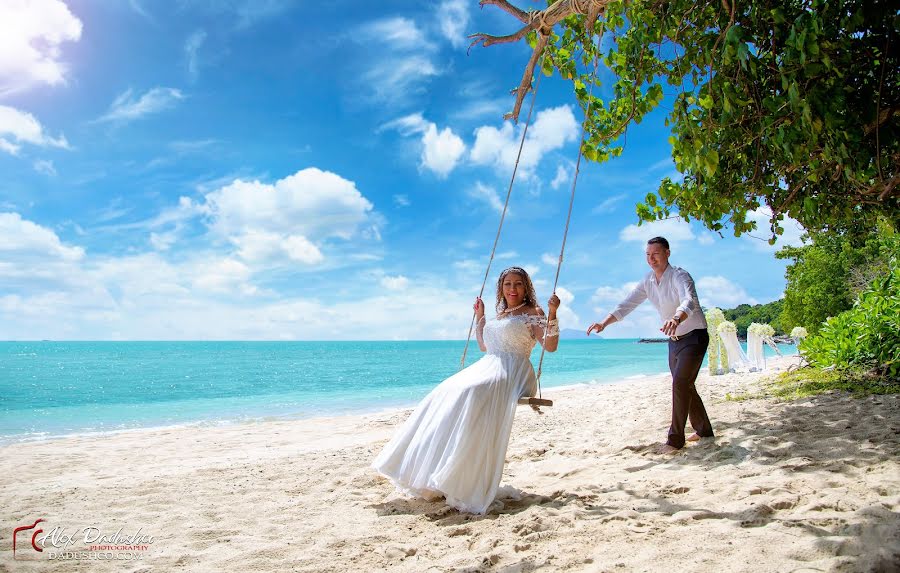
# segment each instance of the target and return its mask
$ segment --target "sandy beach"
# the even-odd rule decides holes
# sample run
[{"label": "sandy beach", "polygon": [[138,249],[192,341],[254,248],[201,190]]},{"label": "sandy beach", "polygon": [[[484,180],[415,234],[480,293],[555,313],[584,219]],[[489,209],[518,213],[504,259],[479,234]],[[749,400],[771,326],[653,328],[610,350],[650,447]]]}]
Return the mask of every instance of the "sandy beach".
[{"label": "sandy beach", "polygon": [[[900,397],[827,395],[784,403],[767,398],[728,400],[725,396],[759,392],[763,377],[796,362],[796,356],[770,362],[768,374],[702,375],[697,384],[718,435],[669,456],[653,454],[653,446],[664,438],[669,419],[670,387],[663,375],[615,384],[544,391],[556,404],[540,416],[523,407],[518,411],[499,497],[486,517],[461,514],[439,503],[405,499],[367,466],[409,410],[333,418],[150,430],[14,444],[0,448],[2,512],[0,571],[411,571],[784,571],[900,571]],[[38,529],[53,533],[56,553],[82,557],[63,561],[31,549],[31,535]],[[85,527],[96,542],[109,548],[92,551],[84,542]],[[17,534],[16,561],[12,549],[13,530],[44,521]]]}]

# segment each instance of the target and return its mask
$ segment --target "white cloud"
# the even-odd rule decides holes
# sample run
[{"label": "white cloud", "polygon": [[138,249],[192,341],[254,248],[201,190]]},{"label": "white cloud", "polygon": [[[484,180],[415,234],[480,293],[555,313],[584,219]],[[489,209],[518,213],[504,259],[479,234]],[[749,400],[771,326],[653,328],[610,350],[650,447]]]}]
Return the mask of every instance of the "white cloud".
[{"label": "white cloud", "polygon": [[[399,339],[464,339],[471,319],[471,293],[448,289],[446,285],[434,286],[435,280],[410,281],[405,290],[385,290],[360,297],[336,297],[333,301],[268,293],[265,299],[253,296],[262,292],[249,281],[250,269],[240,261],[197,252],[189,260],[175,265],[153,253],[136,256],[105,258],[57,269],[53,285],[0,295],[0,339],[152,339],[156,340]],[[414,301],[439,299],[444,304],[423,307]]]},{"label": "white cloud", "polygon": [[488,116],[492,116],[501,119],[509,104],[505,100],[493,99],[478,99],[463,104],[450,112],[450,116],[456,120],[463,121],[468,121]]},{"label": "white cloud", "polygon": [[0,151],[3,151],[12,155],[16,155],[21,147],[16,145],[15,145],[1,138],[0,139]]},{"label": "white cloud", "polygon": [[801,237],[807,232],[798,221],[789,217],[785,217],[778,223],[785,231],[777,237],[775,245],[769,245],[767,241],[771,235],[771,224],[772,210],[765,206],[748,213],[748,220],[755,221],[758,229],[747,234],[747,240],[752,241],[760,251],[773,251],[785,246],[800,246],[804,244]]},{"label": "white cloud", "polygon": [[56,234],[51,230],[24,219],[17,213],[0,213],[0,253],[4,254],[0,258],[10,263],[24,258],[38,260],[43,259],[69,261],[76,261],[82,259],[85,254],[84,249],[80,247],[71,247],[64,245]]},{"label": "white cloud", "polygon": [[181,154],[198,153],[207,149],[217,143],[217,139],[204,139],[202,140],[188,140],[174,141],[169,144],[169,148],[177,154]]},{"label": "white cloud", "polygon": [[351,238],[367,220],[373,206],[357,189],[354,183],[333,173],[313,168],[308,168],[270,184],[239,179],[226,186],[207,194],[204,209],[212,219],[212,228],[223,236],[238,235],[249,229],[267,230],[287,235],[300,234],[315,241],[327,237]]},{"label": "white cloud", "polygon": [[395,204],[400,207],[406,207],[411,205],[410,201],[408,196],[404,194],[395,194],[392,198]]},{"label": "white cloud", "polygon": [[611,212],[615,210],[617,205],[624,200],[628,196],[625,194],[619,194],[612,196],[605,199],[592,209],[592,213],[599,214]]},{"label": "white cloud", "polygon": [[383,287],[389,290],[396,291],[405,290],[408,286],[409,282],[406,276],[399,275],[397,276],[386,276],[382,277],[380,282]]},{"label": "white cloud", "polygon": [[662,236],[668,240],[673,250],[679,242],[691,241],[696,238],[689,223],[678,218],[647,222],[639,226],[634,224],[626,226],[620,233],[620,240],[628,242],[640,242],[642,250],[648,240],[657,236]]},{"label": "white cloud", "polygon": [[675,165],[671,157],[669,157],[656,162],[648,167],[648,171],[656,171],[666,169],[674,169]]},{"label": "white cloud", "polygon": [[137,119],[150,114],[161,112],[174,106],[177,102],[185,97],[178,89],[161,87],[155,87],[139,97],[135,97],[131,89],[119,95],[111,105],[107,113],[97,120],[101,122],[125,122]]},{"label": "white cloud", "polygon": [[559,285],[558,284],[556,291],[561,303],[557,311],[557,316],[560,328],[578,328],[581,320],[571,307],[575,297],[570,291]]},{"label": "white cloud", "polygon": [[395,129],[405,136],[416,134],[421,134],[422,149],[420,166],[433,172],[440,177],[446,177],[454,169],[465,152],[466,147],[462,139],[452,131],[449,127],[439,130],[436,124],[425,120],[421,113],[415,113],[397,119],[383,125],[379,130]]},{"label": "white cloud", "polygon": [[256,289],[247,283],[252,271],[243,263],[233,259],[226,258],[220,260],[203,263],[197,266],[198,273],[192,278],[192,287],[201,291],[224,292],[231,292],[239,288],[246,294],[253,294]]},{"label": "white cloud", "polygon": [[422,140],[424,147],[422,154],[422,165],[444,178],[454,169],[462,155],[465,153],[466,147],[461,138],[456,135],[448,126],[439,132],[435,124],[431,124],[423,136]]},{"label": "white cloud", "polygon": [[[359,292],[360,296],[346,297],[332,293],[319,293],[323,298],[286,295],[264,291],[253,282],[254,270],[248,262],[212,251],[179,249],[178,262],[167,261],[159,252],[124,256],[87,255],[81,247],[64,244],[53,231],[20,217],[17,213],[4,213],[0,215],[0,282],[5,286],[0,298],[0,339],[141,339],[178,340],[373,339],[459,339],[465,337],[471,316],[471,291],[457,291],[432,276],[417,281],[402,275],[380,276],[384,289]],[[423,307],[414,301],[441,299],[441,305]]]},{"label": "white cloud", "polygon": [[160,251],[168,250],[177,240],[177,234],[174,232],[159,233],[155,232],[151,232],[150,239],[151,245],[156,249]]},{"label": "white cloud", "polygon": [[698,236],[698,242],[700,245],[707,246],[711,245],[715,243],[717,237],[711,233],[705,232]]},{"label": "white cloud", "polygon": [[627,296],[638,284],[638,282],[628,282],[619,287],[605,286],[598,287],[592,296],[592,302],[597,305],[604,304],[610,306],[609,311]]},{"label": "white cloud", "polygon": [[65,83],[68,67],[61,59],[61,46],[64,42],[77,41],[81,38],[82,22],[71,13],[65,3],[58,0],[4,0],[0,5],[0,95],[18,92],[37,84],[56,85]]},{"label": "white cloud", "polygon": [[557,166],[557,172],[551,184],[551,189],[558,189],[562,185],[570,180],[570,175],[567,169],[562,165]]},{"label": "white cloud", "polygon": [[544,152],[562,147],[566,142],[575,141],[578,137],[580,126],[574,116],[570,106],[565,105],[559,107],[547,109],[538,113],[533,126],[529,130],[531,137],[526,139],[526,147],[532,140],[540,145],[539,149]]},{"label": "white cloud", "polygon": [[[544,155],[554,150],[562,148],[566,143],[577,140],[579,129],[579,125],[574,116],[570,106],[565,105],[539,112],[527,135],[519,164],[520,174],[525,177],[529,177]],[[514,128],[508,121],[499,129],[492,126],[483,126],[475,129],[475,142],[471,150],[470,157],[473,163],[480,165],[490,165],[504,172],[510,172],[515,164],[523,125]]]},{"label": "white cloud", "polygon": [[204,204],[194,204],[190,199],[182,198],[178,209],[169,214],[172,221],[178,221],[201,213],[207,216],[211,232],[216,236],[223,237],[236,246],[237,256],[249,263],[268,263],[286,260],[311,265],[320,264],[326,258],[321,249],[322,242],[331,238],[347,240],[359,235],[378,241],[378,218],[372,214],[373,205],[359,192],[354,183],[333,173],[313,168],[307,168],[272,184],[238,179],[221,188],[206,194]]},{"label": "white cloud", "polygon": [[[494,189],[478,181],[469,190],[469,195],[474,198],[484,202],[498,212],[502,212],[503,208],[503,203],[495,189]],[[508,208],[507,213],[508,215],[510,211]]]},{"label": "white cloud", "polygon": [[406,50],[431,50],[435,47],[412,19],[401,17],[391,17],[367,23],[359,31],[362,40],[369,43],[376,42],[387,45],[395,49]]},{"label": "white cloud", "polygon": [[744,288],[722,276],[705,276],[698,279],[696,284],[699,300],[704,307],[732,308],[740,304],[758,304],[757,300],[749,295]]},{"label": "white cloud", "polygon": [[392,17],[373,21],[353,29],[347,36],[359,46],[359,53],[354,59],[361,68],[355,74],[355,91],[370,103],[394,106],[404,103],[424,93],[426,84],[434,77],[443,73],[435,63],[437,47],[413,20],[403,17]]},{"label": "white cloud", "polygon": [[453,266],[458,272],[467,273],[475,273],[479,272],[484,273],[484,266],[478,261],[470,259],[464,259],[466,260],[454,261]]},{"label": "white cloud", "polygon": [[372,91],[372,95],[377,101],[398,103],[406,100],[410,94],[423,93],[425,84],[429,78],[437,76],[441,73],[434,63],[427,57],[420,55],[403,55],[394,57],[388,56],[375,62],[365,74],[365,83]]},{"label": "white cloud", "polygon": [[424,133],[431,123],[425,120],[421,112],[417,112],[393,120],[382,125],[378,130],[379,132],[392,129],[397,130],[402,136],[407,136]]},{"label": "white cloud", "polygon": [[558,285],[556,291],[557,295],[560,299],[562,305],[570,305],[574,301],[575,297],[569,290],[559,285]]},{"label": "white cloud", "polygon": [[105,227],[109,231],[148,231],[150,244],[157,250],[164,251],[177,241],[181,232],[202,224],[207,227],[209,240],[215,245],[229,244],[234,246],[233,257],[247,263],[256,272],[260,267],[282,266],[291,263],[317,265],[326,259],[323,247],[333,239],[348,240],[354,239],[368,243],[380,241],[379,226],[383,224],[382,217],[373,211],[373,205],[357,189],[354,183],[335,174],[314,168],[307,168],[273,183],[235,179],[230,182],[218,181],[216,189],[203,191],[204,197],[198,201],[182,196],[177,205],[167,208],[148,220]]},{"label": "white cloud", "polygon": [[238,247],[237,255],[246,261],[253,263],[262,263],[285,258],[295,262],[311,265],[321,263],[325,258],[319,248],[302,235],[287,235],[259,230],[251,230],[242,234],[230,237],[231,242]]},{"label": "white cloud", "polygon": [[468,4],[467,0],[444,0],[437,9],[437,14],[439,26],[442,34],[454,47],[458,48],[466,46],[467,42],[466,33],[469,22]]},{"label": "white cloud", "polygon": [[150,228],[159,228],[164,226],[173,224],[177,226],[184,222],[206,213],[208,209],[187,197],[181,196],[177,206],[164,209],[160,214],[150,220],[146,225]]},{"label": "white cloud", "polygon": [[205,31],[201,29],[194,32],[188,37],[185,43],[184,49],[186,60],[187,70],[192,79],[196,79],[199,67],[198,60],[198,53],[206,39],[207,35]]},{"label": "white cloud", "polygon": [[14,155],[18,153],[23,143],[46,147],[68,148],[68,144],[64,136],[54,138],[44,133],[43,128],[36,118],[30,114],[8,106],[0,105],[0,149]]},{"label": "white cloud", "polygon": [[542,262],[547,265],[555,267],[558,263],[558,257],[548,253],[544,253],[541,257]]},{"label": "white cloud", "polygon": [[135,13],[146,19],[151,21],[153,20],[150,15],[138,0],[129,0],[129,4]]},{"label": "white cloud", "polygon": [[57,172],[52,161],[50,160],[36,160],[33,165],[34,169],[38,172],[52,177],[57,175]]},{"label": "white cloud", "polygon": [[238,29],[246,29],[258,23],[272,18],[290,9],[295,3],[288,0],[235,0],[228,2],[213,2],[212,4],[218,6],[221,10],[230,11],[237,17],[237,21],[236,25]]}]

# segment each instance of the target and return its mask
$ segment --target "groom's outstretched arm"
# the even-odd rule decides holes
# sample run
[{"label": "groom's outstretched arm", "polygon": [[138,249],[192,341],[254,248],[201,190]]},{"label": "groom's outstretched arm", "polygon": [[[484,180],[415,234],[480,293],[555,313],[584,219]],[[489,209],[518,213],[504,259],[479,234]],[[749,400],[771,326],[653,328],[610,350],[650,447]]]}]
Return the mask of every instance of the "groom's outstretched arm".
[{"label": "groom's outstretched arm", "polygon": [[600,333],[609,325],[622,319],[626,316],[647,299],[647,295],[644,282],[642,281],[635,286],[632,290],[603,321],[597,322],[593,324],[588,328],[587,333],[589,335],[593,332]]}]

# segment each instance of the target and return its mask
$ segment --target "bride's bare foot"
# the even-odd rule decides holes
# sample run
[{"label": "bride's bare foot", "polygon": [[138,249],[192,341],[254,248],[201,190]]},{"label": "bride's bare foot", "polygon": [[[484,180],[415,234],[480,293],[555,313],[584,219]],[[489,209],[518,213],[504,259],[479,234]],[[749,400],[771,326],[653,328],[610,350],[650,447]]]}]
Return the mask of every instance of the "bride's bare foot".
[{"label": "bride's bare foot", "polygon": [[686,438],[687,443],[688,442],[695,442],[700,441],[701,437],[696,433],[695,433]]},{"label": "bride's bare foot", "polygon": [[672,446],[668,444],[660,444],[655,448],[655,453],[660,454],[673,454],[679,451],[679,449]]}]

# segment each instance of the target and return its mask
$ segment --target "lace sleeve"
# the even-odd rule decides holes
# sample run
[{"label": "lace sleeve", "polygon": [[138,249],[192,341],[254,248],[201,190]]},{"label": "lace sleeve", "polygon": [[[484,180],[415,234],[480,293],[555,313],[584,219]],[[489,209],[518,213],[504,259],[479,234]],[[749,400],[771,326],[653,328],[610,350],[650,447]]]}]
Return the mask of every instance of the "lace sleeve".
[{"label": "lace sleeve", "polygon": [[531,328],[532,334],[536,340],[543,337],[545,328],[547,328],[547,338],[559,336],[558,319],[549,320],[549,328],[547,318],[542,315],[527,315],[525,321]]}]

